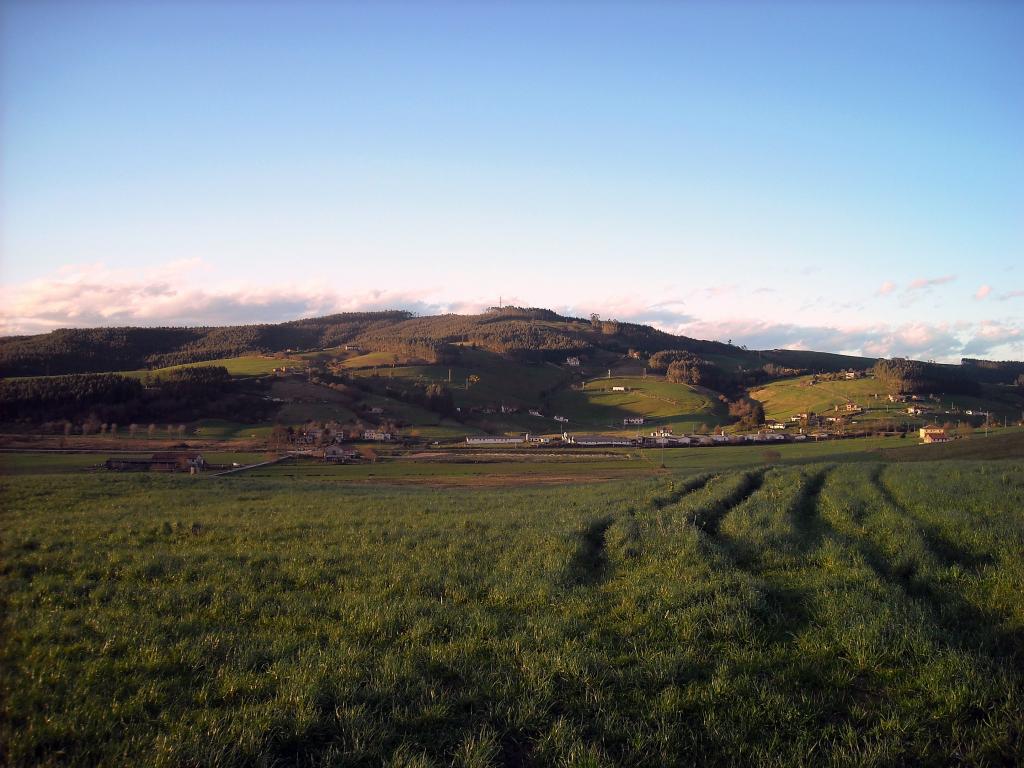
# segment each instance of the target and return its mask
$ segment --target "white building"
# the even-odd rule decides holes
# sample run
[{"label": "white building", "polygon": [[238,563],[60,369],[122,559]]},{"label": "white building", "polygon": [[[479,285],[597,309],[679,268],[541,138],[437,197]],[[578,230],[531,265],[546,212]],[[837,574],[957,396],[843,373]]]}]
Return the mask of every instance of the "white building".
[{"label": "white building", "polygon": [[510,436],[494,436],[486,435],[484,436],[467,436],[466,441],[467,445],[506,445],[521,444],[529,440],[529,435],[509,437]]},{"label": "white building", "polygon": [[564,432],[563,441],[583,447],[609,446],[628,447],[633,445],[633,441],[629,438],[613,437],[598,435],[570,435]]},{"label": "white building", "polygon": [[623,419],[623,426],[642,426],[645,422],[644,417],[628,417]]}]

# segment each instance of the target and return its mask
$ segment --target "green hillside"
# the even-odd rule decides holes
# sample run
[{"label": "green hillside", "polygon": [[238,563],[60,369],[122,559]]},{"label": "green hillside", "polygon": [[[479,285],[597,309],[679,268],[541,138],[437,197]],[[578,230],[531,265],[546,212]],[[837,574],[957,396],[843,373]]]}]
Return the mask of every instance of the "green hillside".
[{"label": "green hillside", "polygon": [[798,413],[811,411],[821,413],[833,410],[836,405],[842,406],[848,402],[857,403],[877,416],[879,412],[894,415],[901,409],[887,400],[885,388],[872,377],[852,380],[820,381],[815,383],[811,375],[776,381],[751,391],[751,397],[763,403],[766,417],[782,421]]},{"label": "green hillside", "polygon": [[[564,428],[574,432],[583,429],[605,432],[616,431],[636,432],[638,428],[634,426],[624,427],[622,419],[641,416],[646,420],[642,429],[648,431],[653,428],[668,427],[679,433],[692,431],[703,425],[713,427],[726,421],[725,410],[712,392],[687,385],[670,383],[659,377],[618,377],[591,380],[581,389],[562,389],[551,400],[551,416],[558,415],[570,419]],[[624,387],[628,391],[614,391],[614,387]]]},{"label": "green hillside", "polygon": [[[935,399],[925,398],[918,402],[896,403],[890,402],[884,386],[874,378],[815,382],[811,375],[775,381],[751,391],[751,396],[764,405],[766,418],[783,421],[800,412],[835,413],[835,406],[843,407],[849,401],[864,407],[864,413],[852,416],[858,423],[884,421],[915,424],[936,420],[942,422],[975,419],[978,412],[991,412],[994,418],[1014,421],[1020,417],[1024,399],[1016,388],[992,385],[981,385],[981,396],[937,394]],[[911,416],[906,412],[909,406],[920,407],[926,412],[920,416]]]}]

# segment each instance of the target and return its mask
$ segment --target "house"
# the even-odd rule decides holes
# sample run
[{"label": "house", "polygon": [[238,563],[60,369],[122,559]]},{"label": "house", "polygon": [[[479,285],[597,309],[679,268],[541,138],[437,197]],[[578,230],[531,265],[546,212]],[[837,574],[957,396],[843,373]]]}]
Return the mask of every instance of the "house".
[{"label": "house", "polygon": [[492,436],[486,435],[484,436],[467,436],[465,439],[467,445],[506,445],[521,444],[529,440],[529,435],[512,437],[504,436]]},{"label": "house", "polygon": [[566,358],[565,363],[567,366],[574,367],[579,367],[581,364],[580,358],[576,356],[571,356]]},{"label": "house", "polygon": [[770,429],[777,430],[786,430],[786,424],[774,420],[770,420],[766,422],[765,426]]},{"label": "house", "polygon": [[383,407],[378,406],[374,406],[369,409],[369,413],[373,415],[383,415],[384,411]]},{"label": "house", "polygon": [[338,445],[330,445],[325,448],[323,454],[323,459],[324,463],[346,463],[358,459],[359,455],[357,451]]},{"label": "house", "polygon": [[795,417],[791,417],[792,420],[801,421],[814,419],[816,416],[816,412],[802,412],[795,415]]},{"label": "house", "polygon": [[613,392],[626,392],[630,390],[626,387],[622,386],[613,386],[612,389]]},{"label": "house", "polygon": [[623,425],[626,426],[642,426],[645,422],[644,417],[628,417],[623,419]]},{"label": "house", "polygon": [[844,407],[846,411],[858,413],[863,411],[863,408],[857,404],[852,402],[847,402]]},{"label": "house", "polygon": [[388,442],[393,439],[393,434],[388,431],[368,429],[363,432],[363,439],[366,440],[383,441]]},{"label": "house", "polygon": [[519,412],[519,408],[514,406],[509,405],[501,404],[500,409],[501,414],[514,414]]},{"label": "house", "polygon": [[537,417],[543,418],[543,414],[538,410],[534,409],[532,409],[528,411],[529,415]]},{"label": "house", "polygon": [[673,435],[673,429],[669,426],[664,426],[653,432],[651,434],[652,437],[664,437]]},{"label": "house", "polygon": [[915,406],[911,406],[906,409],[906,412],[910,415],[921,415],[926,412],[922,408]]},{"label": "house", "polygon": [[316,428],[313,428],[302,431],[296,441],[298,443],[311,445],[320,441],[323,436],[324,432],[322,429]]},{"label": "house", "polygon": [[853,380],[858,378],[859,376],[858,372],[854,371],[847,371],[843,373],[846,380]]},{"label": "house", "polygon": [[906,396],[899,394],[888,394],[888,401],[894,403],[901,403],[906,402],[907,399]]},{"label": "house", "polygon": [[568,423],[568,418],[557,415],[553,417],[554,420],[561,423]]},{"label": "house", "polygon": [[946,433],[945,429],[936,425],[930,425],[920,428],[919,433],[920,438],[924,444],[949,442],[952,438]]}]

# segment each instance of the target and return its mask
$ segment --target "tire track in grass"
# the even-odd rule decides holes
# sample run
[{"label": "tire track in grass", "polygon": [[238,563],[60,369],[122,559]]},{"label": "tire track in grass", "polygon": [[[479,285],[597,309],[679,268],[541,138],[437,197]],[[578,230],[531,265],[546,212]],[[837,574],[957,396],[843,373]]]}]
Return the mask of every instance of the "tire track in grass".
[{"label": "tire track in grass", "polygon": [[616,518],[611,515],[606,515],[592,521],[577,535],[578,539],[575,550],[566,568],[565,579],[566,584],[571,587],[585,587],[594,586],[604,581],[609,576],[610,566],[605,545],[605,534]]},{"label": "tire track in grass", "polygon": [[[892,504],[874,481],[876,471],[864,489],[876,494],[882,505],[879,511],[868,514],[858,526],[859,530],[834,530],[834,536],[840,544],[859,552],[866,564],[881,582],[889,585],[921,608],[936,631],[935,635],[941,644],[953,649],[983,654],[996,662],[1019,663],[1024,660],[1024,631],[999,627],[1002,618],[973,604],[958,593],[954,584],[934,579],[945,570],[940,559],[929,546],[921,525],[899,505]],[[889,527],[882,516],[887,513],[895,516],[890,522],[903,529]],[[894,545],[894,536],[902,533],[902,547],[898,551]],[[836,510],[843,510],[841,503],[835,503]]]},{"label": "tire track in grass", "polygon": [[705,487],[711,481],[719,477],[717,473],[706,473],[688,479],[677,488],[671,487],[667,495],[653,495],[649,500],[649,506],[656,511],[678,503],[686,496]]},{"label": "tire track in grass", "polygon": [[792,508],[792,517],[794,521],[794,527],[801,540],[802,547],[805,552],[820,545],[827,534],[831,532],[831,527],[820,514],[819,506],[822,489],[830,472],[834,469],[834,465],[829,465],[811,475],[807,478],[799,491]]},{"label": "tire track in grass", "polygon": [[713,537],[717,536],[722,519],[731,511],[742,504],[762,487],[766,470],[755,470],[746,472],[740,474],[736,486],[720,498],[712,499],[709,503],[699,507],[690,513],[690,522],[709,536]]},{"label": "tire track in grass", "polygon": [[923,520],[898,500],[883,478],[886,465],[879,465],[872,474],[872,483],[883,500],[898,513],[915,522],[919,533],[934,556],[947,567],[955,566],[976,575],[994,562],[992,555],[979,555],[971,552],[943,533],[937,525]]}]

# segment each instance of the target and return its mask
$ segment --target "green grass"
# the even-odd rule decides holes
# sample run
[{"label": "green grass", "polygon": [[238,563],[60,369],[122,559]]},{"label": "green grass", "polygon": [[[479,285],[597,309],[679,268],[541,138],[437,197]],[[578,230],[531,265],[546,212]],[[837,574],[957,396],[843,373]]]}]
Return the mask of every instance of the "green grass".
[{"label": "green grass", "polygon": [[231,376],[256,376],[270,374],[275,367],[299,365],[299,361],[291,359],[283,359],[258,355],[245,355],[236,357],[217,359],[148,370],[122,371],[121,375],[140,377],[155,375],[185,368],[219,366],[225,367]]},{"label": "green grass", "polygon": [[[783,421],[800,412],[812,411],[821,414],[831,413],[836,405],[842,406],[851,400],[864,408],[866,412],[850,417],[860,423],[891,421],[898,423],[956,422],[966,417],[962,413],[966,409],[991,411],[1000,417],[1019,419],[1024,402],[1011,388],[990,386],[984,387],[981,397],[957,395],[940,395],[939,402],[927,401],[916,403],[889,403],[885,389],[876,379],[868,378],[851,380],[823,381],[810,385],[811,376],[804,376],[772,382],[752,391],[751,396],[764,404],[766,418]],[[905,410],[911,405],[918,405],[936,413],[919,417],[909,416]],[[961,413],[942,413],[951,409],[958,409]]]},{"label": "green grass", "polygon": [[[669,426],[679,433],[691,432],[701,425],[714,426],[725,421],[723,409],[714,394],[685,384],[676,384],[651,376],[646,378],[636,377],[622,377],[604,378],[588,381],[583,390],[562,389],[552,398],[551,415],[560,415],[570,419],[569,430],[590,429],[605,431],[623,431],[622,420],[627,417],[644,416],[645,424],[641,431],[649,431],[652,427]],[[612,392],[614,386],[628,387],[628,392]],[[629,433],[637,431],[634,427],[624,430]]]},{"label": "green grass", "polygon": [[222,478],[54,474],[0,479],[0,601],[0,746],[7,765],[636,765],[887,765],[1018,765],[1024,754],[1020,701],[1024,691],[1024,465],[1018,461],[896,464],[834,462],[693,472],[619,483],[491,490],[346,486],[317,477],[249,476]]},{"label": "green grass", "polygon": [[255,438],[263,439],[268,438],[274,426],[268,423],[256,424],[247,424],[219,419],[204,419],[193,424],[192,433],[196,438],[226,440]]}]

